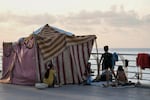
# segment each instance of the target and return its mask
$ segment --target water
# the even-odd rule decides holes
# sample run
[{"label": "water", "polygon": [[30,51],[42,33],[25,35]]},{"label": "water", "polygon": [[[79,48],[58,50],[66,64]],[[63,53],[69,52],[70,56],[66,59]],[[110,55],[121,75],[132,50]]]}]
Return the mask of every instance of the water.
[{"label": "water", "polygon": [[[136,67],[136,62],[137,54],[140,53],[145,53],[150,54],[150,48],[110,48],[109,52],[113,53],[115,52],[122,55],[119,56],[119,60],[120,61],[116,62],[115,70],[117,70],[117,66],[119,65],[124,65],[124,63],[125,62],[121,61],[126,59],[129,60],[129,64],[128,68],[127,68],[124,70],[131,72],[129,73],[127,73],[127,75],[129,79],[129,80],[133,81],[137,81],[137,78],[135,73],[137,73],[139,72],[139,70],[137,66]],[[143,70],[142,71],[142,80],[141,82],[150,84],[150,74],[150,69],[145,69]],[[92,59],[89,61],[95,65],[92,65],[92,69],[96,70],[95,71],[95,73],[93,74],[97,75],[97,67],[96,63],[97,64],[96,60],[92,60],[97,58],[97,56],[95,55],[91,55],[90,59]],[[103,48],[99,48],[98,51],[98,53],[104,53],[104,52]],[[93,49],[92,52],[95,53],[96,53],[96,49]],[[98,57],[100,60],[101,55],[99,55]],[[149,73],[149,74],[143,74],[145,73]],[[132,72],[134,72],[134,73],[130,73]]]}]

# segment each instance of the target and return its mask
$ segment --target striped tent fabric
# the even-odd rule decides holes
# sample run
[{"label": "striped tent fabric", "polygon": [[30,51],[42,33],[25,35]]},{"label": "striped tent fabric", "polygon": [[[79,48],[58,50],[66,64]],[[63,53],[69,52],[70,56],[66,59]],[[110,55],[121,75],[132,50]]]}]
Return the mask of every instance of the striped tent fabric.
[{"label": "striped tent fabric", "polygon": [[[53,61],[53,63],[57,72],[57,81],[62,84],[72,84],[81,83],[86,78],[84,74],[86,69],[86,66],[90,57],[90,53],[91,53],[94,42],[94,41],[96,38],[96,36],[94,35],[76,36],[70,36],[63,34],[62,34],[59,32],[50,27],[51,26],[46,25],[36,37],[37,43],[41,54],[42,60],[39,61],[42,61],[44,66],[48,61]],[[40,66],[39,70],[43,72],[38,72],[42,75],[38,75],[43,78],[44,68]]]},{"label": "striped tent fabric", "polygon": [[93,44],[93,40],[90,41],[86,43],[83,43],[79,45],[74,45],[70,46],[66,49],[60,54],[56,57],[54,58],[53,62],[56,67],[57,75],[58,82],[62,84],[72,84],[81,83],[87,78],[84,76],[87,65],[89,59]]},{"label": "striped tent fabric", "polygon": [[66,47],[73,45],[76,45],[88,42],[88,41],[96,39],[96,36],[95,35],[79,36],[68,36],[64,34],[59,33],[61,32],[56,31],[52,28],[50,26],[46,25],[36,37],[37,37],[37,41],[38,45],[43,57],[43,59],[45,63],[52,59],[54,57],[58,56],[58,54],[59,54],[66,49]]}]

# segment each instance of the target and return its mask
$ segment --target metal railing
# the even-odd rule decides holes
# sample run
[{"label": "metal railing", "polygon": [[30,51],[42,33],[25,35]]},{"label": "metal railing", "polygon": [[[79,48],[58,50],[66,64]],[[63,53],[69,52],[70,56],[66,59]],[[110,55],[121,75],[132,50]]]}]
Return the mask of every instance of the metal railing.
[{"label": "metal railing", "polygon": [[[125,54],[118,54],[119,59],[116,63],[115,68],[114,66],[115,73],[119,65],[125,66],[124,65],[124,61],[126,58],[129,62],[128,65],[125,69],[125,71],[127,75],[128,79],[135,82],[136,81],[144,83],[146,83],[150,84],[150,69],[144,69],[144,70],[137,66],[136,63],[137,54],[129,54],[123,53]],[[91,67],[94,72],[94,76],[98,75],[97,74],[97,58],[99,59],[101,57],[102,53],[91,53],[90,61],[92,65],[92,67]],[[102,73],[102,70],[100,70],[100,73]]]}]

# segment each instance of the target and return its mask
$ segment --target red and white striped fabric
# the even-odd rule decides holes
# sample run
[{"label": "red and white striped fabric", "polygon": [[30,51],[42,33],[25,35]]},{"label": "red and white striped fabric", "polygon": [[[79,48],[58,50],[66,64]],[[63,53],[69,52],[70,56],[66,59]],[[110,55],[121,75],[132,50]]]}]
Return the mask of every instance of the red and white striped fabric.
[{"label": "red and white striped fabric", "polygon": [[[37,44],[39,48],[40,57],[39,55],[40,62],[38,79],[43,79],[43,75],[44,73],[45,67],[43,67],[47,62],[52,61],[55,66],[57,73],[57,78],[59,83],[63,84],[67,84],[74,83],[72,84],[80,83],[85,79],[84,72],[85,74],[86,66],[88,62],[93,45],[94,41],[96,38],[96,36],[94,35],[75,36],[70,36],[63,34],[62,34],[57,31],[56,31],[51,27],[47,25],[41,30],[38,35],[35,36],[37,41]],[[43,62],[43,66],[42,64]]]},{"label": "red and white striped fabric", "polygon": [[58,56],[55,58],[54,58],[53,62],[56,67],[55,66],[57,73],[57,78],[59,83],[64,84],[71,84],[82,83],[83,79],[84,81],[86,77],[84,75],[87,65],[90,55],[93,45],[93,40],[89,41],[89,42],[78,45],[74,45],[69,47],[63,52]]}]

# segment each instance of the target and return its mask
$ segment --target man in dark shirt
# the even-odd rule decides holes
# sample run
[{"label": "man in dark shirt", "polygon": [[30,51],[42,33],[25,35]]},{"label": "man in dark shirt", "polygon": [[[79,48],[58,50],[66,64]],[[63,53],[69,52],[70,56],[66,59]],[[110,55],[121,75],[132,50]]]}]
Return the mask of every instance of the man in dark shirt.
[{"label": "man in dark shirt", "polygon": [[104,46],[104,49],[105,53],[103,53],[101,57],[99,65],[100,64],[101,64],[102,61],[102,70],[105,70],[106,72],[106,76],[107,86],[109,86],[109,77],[110,79],[109,74],[109,68],[114,76],[115,77],[116,77],[114,71],[112,63],[112,56],[113,58],[112,53],[110,53],[108,52],[109,48],[108,46]]}]

